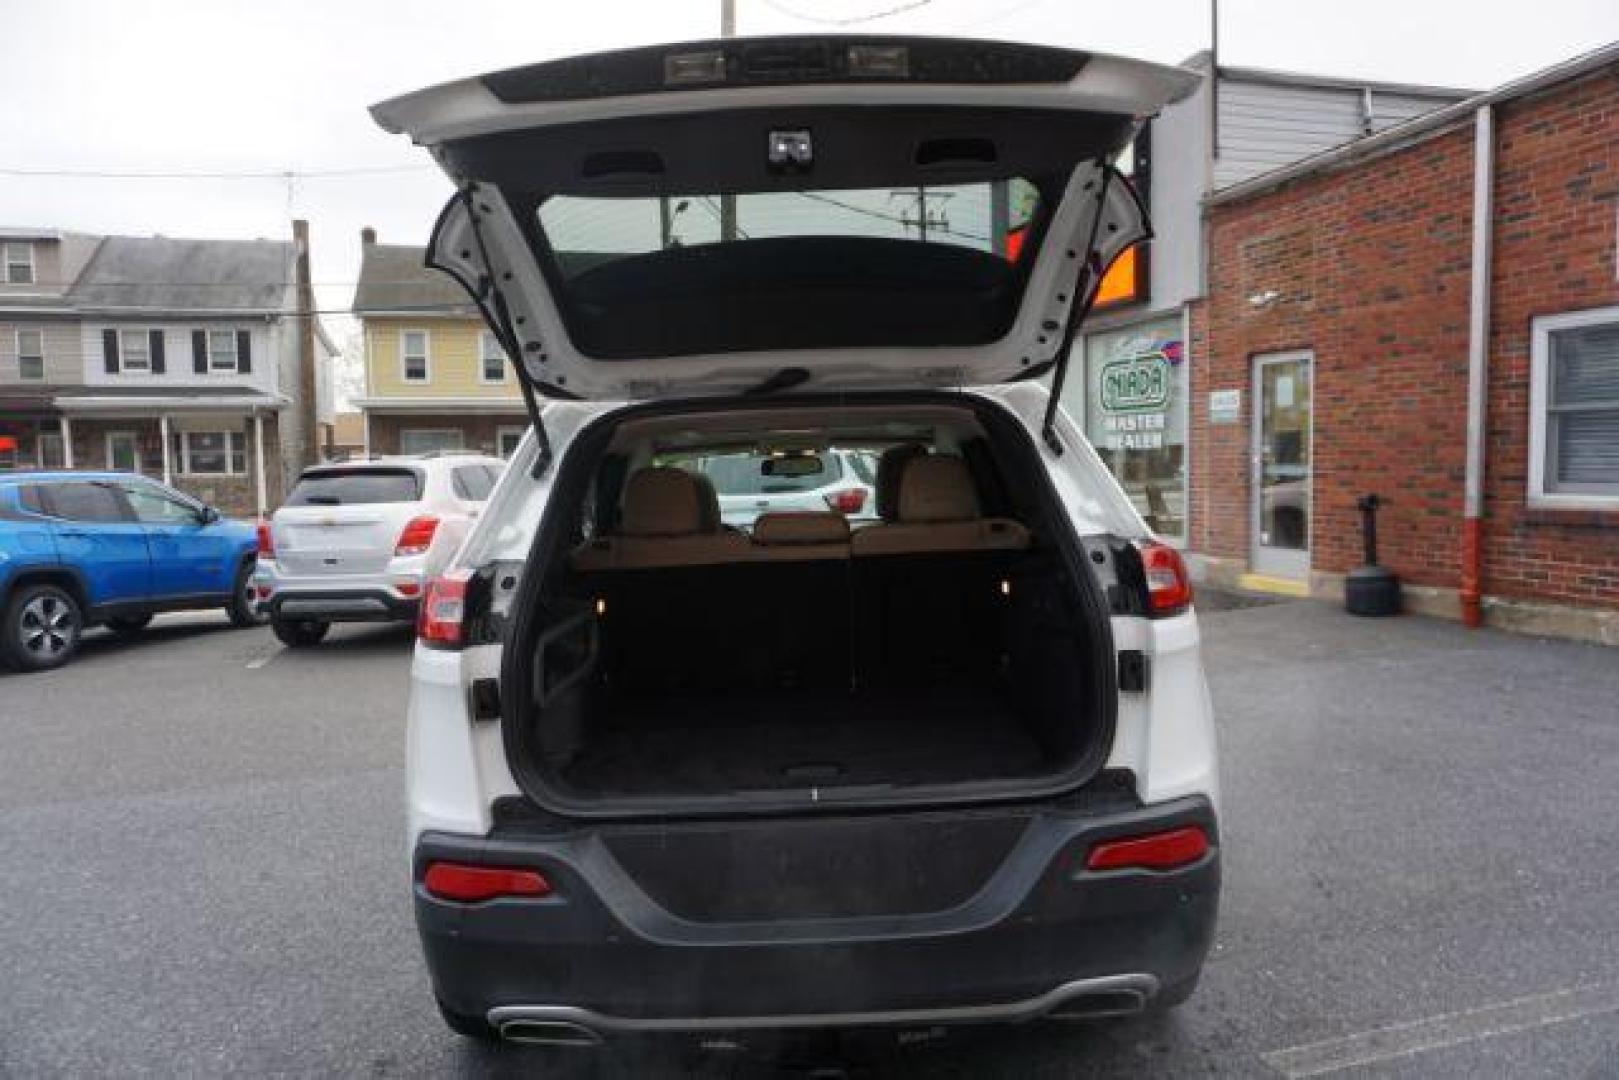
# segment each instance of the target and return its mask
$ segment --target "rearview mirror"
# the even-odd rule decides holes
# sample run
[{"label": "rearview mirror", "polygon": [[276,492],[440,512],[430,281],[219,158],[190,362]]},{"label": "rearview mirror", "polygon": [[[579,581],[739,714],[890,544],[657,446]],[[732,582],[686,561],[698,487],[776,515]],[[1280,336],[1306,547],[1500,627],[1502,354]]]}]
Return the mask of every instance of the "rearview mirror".
[{"label": "rearview mirror", "polygon": [[795,478],[819,475],[825,471],[825,464],[820,455],[806,452],[777,457],[766,458],[761,464],[761,472],[764,476],[775,477]]},{"label": "rearview mirror", "polygon": [[212,524],[220,520],[222,516],[220,512],[214,507],[204,505],[198,512],[198,517],[201,524],[206,525]]}]

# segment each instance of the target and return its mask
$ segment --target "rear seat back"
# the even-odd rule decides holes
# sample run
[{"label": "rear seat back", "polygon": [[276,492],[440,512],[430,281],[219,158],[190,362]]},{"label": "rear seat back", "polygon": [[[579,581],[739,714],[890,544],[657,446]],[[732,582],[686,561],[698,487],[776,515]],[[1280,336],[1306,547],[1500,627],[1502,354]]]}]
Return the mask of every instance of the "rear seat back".
[{"label": "rear seat back", "polygon": [[857,530],[852,539],[858,677],[863,685],[930,683],[936,685],[983,678],[996,660],[1005,640],[1003,583],[1030,540],[1024,525],[1011,519],[981,517],[977,492],[965,462],[956,456],[913,456],[904,462],[899,484],[897,519]]},{"label": "rear seat back", "polygon": [[677,468],[649,467],[636,470],[626,483],[618,528],[611,534],[592,538],[573,553],[573,564],[580,571],[711,565],[747,559],[753,547],[743,534],[720,528],[717,500],[710,508],[704,489],[693,475]]},{"label": "rear seat back", "polygon": [[965,462],[955,456],[914,456],[904,461],[899,483],[898,520],[876,524],[859,530],[851,540],[854,557],[926,553],[1022,550],[1030,543],[1026,527],[1008,518],[981,518],[977,494]]}]

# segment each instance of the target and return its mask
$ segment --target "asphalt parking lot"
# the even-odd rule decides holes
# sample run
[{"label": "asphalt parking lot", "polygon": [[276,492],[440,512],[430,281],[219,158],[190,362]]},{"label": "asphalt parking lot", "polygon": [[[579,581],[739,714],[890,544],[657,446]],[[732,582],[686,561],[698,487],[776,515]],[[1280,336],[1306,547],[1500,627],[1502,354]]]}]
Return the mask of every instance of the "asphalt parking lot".
[{"label": "asphalt parking lot", "polygon": [[603,1053],[476,1047],[448,1033],[435,1015],[409,916],[401,791],[408,635],[395,629],[341,628],[317,651],[284,652],[266,630],[232,631],[216,615],[161,617],[139,643],[95,639],[66,670],[0,680],[0,1076],[148,1074],[586,1075],[845,1071],[854,1075],[1619,1076],[1619,782],[1619,652],[1420,621],[1359,622],[1320,604],[1292,602],[1205,612],[1209,670],[1222,730],[1226,883],[1218,943],[1198,995],[1169,1018],[984,1032],[887,1047],[834,1038],[801,1040],[741,1056],[657,1043]]}]

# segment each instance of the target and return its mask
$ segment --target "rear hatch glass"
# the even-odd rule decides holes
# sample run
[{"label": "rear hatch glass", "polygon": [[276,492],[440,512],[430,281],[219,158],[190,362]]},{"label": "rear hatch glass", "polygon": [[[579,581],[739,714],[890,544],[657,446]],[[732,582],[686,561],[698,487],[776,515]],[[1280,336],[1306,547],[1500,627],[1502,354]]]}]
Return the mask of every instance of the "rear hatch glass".
[{"label": "rear hatch glass", "polygon": [[302,475],[286,502],[286,506],[336,506],[415,502],[421,498],[421,477],[416,471],[404,468],[392,469],[367,468],[342,470],[325,470]]}]

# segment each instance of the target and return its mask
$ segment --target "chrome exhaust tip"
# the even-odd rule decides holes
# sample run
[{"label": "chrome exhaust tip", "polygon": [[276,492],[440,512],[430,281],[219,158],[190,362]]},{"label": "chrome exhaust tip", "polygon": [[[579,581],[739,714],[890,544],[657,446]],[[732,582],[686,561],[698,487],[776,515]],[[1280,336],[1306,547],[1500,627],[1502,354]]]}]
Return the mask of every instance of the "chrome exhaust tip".
[{"label": "chrome exhaust tip", "polygon": [[1138,989],[1122,989],[1078,994],[1062,1001],[1044,1014],[1047,1018],[1057,1020],[1085,1020],[1136,1015],[1144,1011],[1147,1004],[1147,995]]},{"label": "chrome exhaust tip", "polygon": [[510,1042],[534,1045],[589,1047],[601,1046],[603,1039],[599,1033],[583,1025],[567,1021],[526,1019],[519,1018],[507,1020],[499,1024],[498,1030],[501,1037]]}]

